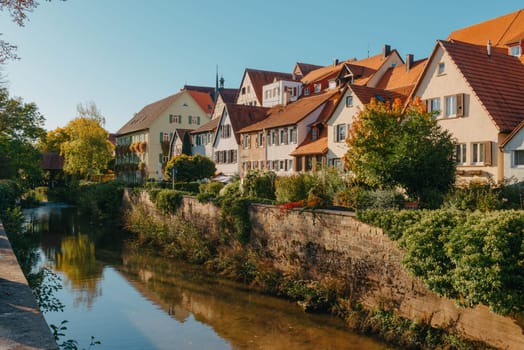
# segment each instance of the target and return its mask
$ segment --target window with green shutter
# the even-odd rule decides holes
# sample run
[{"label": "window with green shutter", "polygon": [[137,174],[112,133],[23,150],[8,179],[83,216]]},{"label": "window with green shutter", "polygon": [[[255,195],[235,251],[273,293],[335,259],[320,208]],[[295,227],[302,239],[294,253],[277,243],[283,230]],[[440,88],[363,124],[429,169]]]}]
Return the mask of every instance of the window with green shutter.
[{"label": "window with green shutter", "polygon": [[188,116],[188,122],[191,126],[192,122],[192,116]]},{"label": "window with green shutter", "polygon": [[200,116],[197,116],[197,124],[200,125]]},{"label": "window with green shutter", "polygon": [[162,132],[160,132],[160,143],[164,142],[163,141],[164,133]]}]

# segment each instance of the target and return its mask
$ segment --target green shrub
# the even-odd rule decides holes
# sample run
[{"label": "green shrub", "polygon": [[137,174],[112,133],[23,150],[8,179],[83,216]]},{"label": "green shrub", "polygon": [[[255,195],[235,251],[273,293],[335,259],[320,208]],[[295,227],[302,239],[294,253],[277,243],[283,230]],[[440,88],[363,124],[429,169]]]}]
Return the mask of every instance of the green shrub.
[{"label": "green shrub", "polygon": [[275,181],[275,189],[276,201],[280,203],[291,202],[307,199],[311,183],[310,178],[312,177],[308,174],[293,174],[295,175],[277,177]]},{"label": "green shrub", "polygon": [[476,210],[487,211],[501,209],[503,205],[502,201],[499,197],[500,189],[488,183],[484,183],[470,182],[467,186],[454,188],[444,198],[443,207],[448,208],[462,210]]},{"label": "green shrub", "polygon": [[[196,182],[180,182],[176,183],[175,181],[174,188],[176,190],[186,192],[191,194],[195,194],[199,193],[199,189],[200,183]],[[173,187],[169,187],[167,188],[171,188]]]},{"label": "green shrub", "polygon": [[15,181],[9,180],[0,180],[0,214],[8,208],[12,208],[16,205],[16,201],[20,195],[20,191],[18,186]]},{"label": "green shrub", "polygon": [[400,239],[408,228],[417,223],[424,212],[419,210],[397,210],[391,209],[389,210],[373,209],[361,210],[357,211],[356,216],[359,220],[374,226],[381,228],[388,237],[394,240]]},{"label": "green shrub", "polygon": [[275,182],[276,174],[272,171],[263,171],[256,170],[252,171],[249,171],[244,178],[243,185],[243,194],[245,197],[256,198],[275,199]]},{"label": "green shrub", "polygon": [[210,195],[215,197],[219,194],[221,189],[224,188],[225,184],[220,182],[214,181],[206,183],[203,183],[199,185],[199,193],[204,194],[210,194]]},{"label": "green shrub", "polygon": [[371,190],[361,189],[357,191],[356,208],[359,209],[399,209],[403,206],[404,200],[404,196],[397,191],[393,189],[387,189],[379,190],[381,189]]},{"label": "green shrub", "polygon": [[99,183],[83,183],[71,190],[71,194],[74,194],[74,198],[71,198],[70,204],[77,204],[80,210],[83,215],[87,215],[102,222],[117,222],[120,218],[120,211],[122,203],[123,192],[125,186],[123,182],[119,181],[109,181],[111,182]]},{"label": "green shrub", "polygon": [[177,191],[164,189],[165,190],[160,190],[156,196],[155,204],[158,209],[165,214],[174,214],[178,208],[182,204],[183,197],[181,193]]}]

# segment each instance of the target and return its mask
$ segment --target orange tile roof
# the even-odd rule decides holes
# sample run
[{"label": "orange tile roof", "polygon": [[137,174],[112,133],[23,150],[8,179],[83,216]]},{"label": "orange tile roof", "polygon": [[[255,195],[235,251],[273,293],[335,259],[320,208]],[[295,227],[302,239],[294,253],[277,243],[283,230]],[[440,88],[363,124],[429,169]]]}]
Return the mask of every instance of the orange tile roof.
[{"label": "orange tile roof", "polygon": [[481,46],[455,41],[437,41],[439,45],[448,53],[478,98],[493,120],[498,129],[502,132],[511,132],[524,118],[524,100],[522,96],[524,89],[524,67],[518,58],[508,55],[505,49],[493,48],[491,56],[487,56],[485,44]]},{"label": "orange tile roof", "polygon": [[350,85],[350,88],[353,92],[363,104],[368,104],[373,98],[379,101],[384,102],[393,102],[396,98],[400,98],[403,102],[407,99],[408,95],[399,94],[398,92],[385,90],[381,89],[364,86],[354,85]]},{"label": "orange tile roof", "polygon": [[524,37],[520,36],[524,31],[524,10],[521,9],[514,12],[454,31],[448,36],[448,40],[454,40],[472,43],[479,45],[486,45],[488,40],[491,40],[493,46],[503,47],[504,46],[512,41],[514,42],[519,35],[519,39],[524,39]]},{"label": "orange tile roof", "polygon": [[309,84],[323,79],[328,79],[331,77],[336,77],[342,69],[347,61],[344,61],[336,65],[330,65],[319,68],[311,71],[302,78],[301,82],[305,84]]},{"label": "orange tile roof", "polygon": [[267,117],[269,108],[263,107],[252,106],[235,104],[226,104],[225,108],[226,108],[237,143],[240,143],[240,136],[239,131],[243,128],[263,120]]},{"label": "orange tile roof", "polygon": [[189,93],[195,101],[200,107],[204,112],[209,114],[212,113],[214,107],[214,103],[211,96],[210,97],[209,93],[196,91],[194,90],[188,90]]},{"label": "orange tile roof", "polygon": [[322,68],[322,66],[313,64],[310,64],[298,62],[296,63],[296,67],[298,67],[303,76],[307,75],[310,72],[317,69]]},{"label": "orange tile roof", "polygon": [[209,122],[190,132],[192,134],[197,134],[205,132],[207,132],[215,130],[218,125],[220,118],[217,117],[217,118],[210,120]]},{"label": "orange tile roof", "polygon": [[428,60],[427,58],[413,62],[413,63],[409,71],[406,71],[406,64],[390,67],[383,76],[376,86],[376,88],[387,90],[395,91],[401,94],[409,96],[412,90],[416,84]]},{"label": "orange tile roof", "polygon": [[245,71],[242,81],[244,80],[246,74],[249,75],[251,82],[258,100],[262,104],[263,96],[263,86],[271,83],[275,80],[292,80],[292,74],[288,73],[259,70],[247,68]]},{"label": "orange tile roof", "polygon": [[142,130],[148,129],[152,122],[174,102],[184,91],[178,93],[157,101],[145,106],[139,112],[135,114],[133,118],[128,121],[123,127],[118,130],[116,134],[120,135]]},{"label": "orange tile roof", "polygon": [[289,154],[292,156],[312,155],[325,154],[328,152],[328,147],[327,128],[322,129],[322,135],[316,140],[311,140],[311,133],[308,134],[308,136],[304,142],[292,152]]},{"label": "orange tile roof", "polygon": [[262,121],[244,128],[239,131],[240,133],[256,131],[268,128],[273,128],[283,126],[292,125],[297,123],[323,104],[331,97],[339,91],[337,90],[332,90],[307,97],[304,97],[286,106],[279,105],[271,108],[268,112],[269,116]]}]

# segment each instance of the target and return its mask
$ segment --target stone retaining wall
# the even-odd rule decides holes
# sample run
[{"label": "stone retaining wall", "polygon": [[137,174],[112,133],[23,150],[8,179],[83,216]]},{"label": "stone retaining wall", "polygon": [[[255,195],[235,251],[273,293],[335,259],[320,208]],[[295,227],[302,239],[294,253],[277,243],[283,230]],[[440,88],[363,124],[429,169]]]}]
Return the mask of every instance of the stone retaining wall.
[{"label": "stone retaining wall", "polygon": [[37,307],[36,301],[15,256],[5,232],[2,224],[0,222],[0,349],[5,350],[12,349],[20,350],[53,349],[59,349],[50,330],[42,314]]},{"label": "stone retaining wall", "polygon": [[[490,312],[487,307],[481,306],[471,309],[459,308],[451,300],[439,297],[424,287],[421,281],[410,276],[401,264],[403,253],[379,228],[373,227],[356,220],[351,212],[320,210],[314,212],[297,209],[282,211],[277,206],[252,204],[249,211],[252,227],[251,242],[254,246],[267,251],[273,258],[275,267],[289,273],[301,272],[304,279],[326,280],[337,281],[345,286],[353,299],[370,308],[381,307],[395,311],[402,316],[415,320],[430,322],[432,325],[455,330],[467,338],[483,341],[493,346],[504,349],[524,349],[523,324],[509,317],[503,317]],[[192,222],[209,234],[213,235],[219,232],[220,209],[209,203],[199,203],[194,197],[185,197],[178,212],[187,220]]]}]

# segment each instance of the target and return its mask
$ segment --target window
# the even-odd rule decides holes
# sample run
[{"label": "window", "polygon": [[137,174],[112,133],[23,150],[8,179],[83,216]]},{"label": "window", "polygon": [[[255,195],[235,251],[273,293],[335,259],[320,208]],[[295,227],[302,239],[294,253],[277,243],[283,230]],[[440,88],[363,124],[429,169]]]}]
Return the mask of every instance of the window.
[{"label": "window", "polygon": [[352,95],[348,95],[346,98],[346,107],[352,107],[353,105],[353,97]]},{"label": "window", "polygon": [[319,131],[317,127],[313,127],[311,130],[311,136],[312,134],[311,138],[313,141],[317,140],[319,135]]},{"label": "window", "polygon": [[321,90],[321,84],[319,83],[317,84],[315,84],[314,87],[314,91],[315,93],[319,93]]},{"label": "window", "polygon": [[241,92],[242,95],[245,95],[246,91],[246,88],[244,87],[242,87]]},{"label": "window", "polygon": [[520,57],[522,52],[521,47],[520,45],[516,45],[509,48],[509,55],[517,57]]},{"label": "window", "polygon": [[306,87],[304,90],[304,96],[308,96],[310,94],[310,90],[309,87]]},{"label": "window", "polygon": [[263,132],[259,132],[257,135],[257,146],[259,147],[263,147]]},{"label": "window", "polygon": [[445,99],[445,117],[455,117],[457,114],[457,100],[456,95],[452,95],[450,96],[446,96]]},{"label": "window", "polygon": [[220,134],[222,138],[227,138],[231,137],[231,125],[227,124],[226,125],[222,125],[220,128]]},{"label": "window", "polygon": [[335,126],[335,142],[343,142],[346,140],[347,134],[347,128],[346,124],[339,124]]},{"label": "window", "polygon": [[291,159],[286,162],[288,162],[287,166],[287,170],[293,170],[293,160]]},{"label": "window", "polygon": [[247,92],[250,93],[250,87],[248,84],[247,88]]},{"label": "window", "polygon": [[336,80],[330,80],[329,83],[329,89],[331,90],[336,88],[337,84]]},{"label": "window", "polygon": [[284,160],[280,160],[279,163],[279,170],[281,171],[285,170],[286,161]]},{"label": "window", "polygon": [[519,167],[520,167],[524,166],[524,150],[517,150],[513,151],[513,162],[514,166]]},{"label": "window", "polygon": [[466,144],[462,143],[460,144],[455,145],[454,156],[456,163],[456,164],[460,165],[462,164],[466,164]]},{"label": "window", "polygon": [[280,137],[279,137],[281,144],[286,144],[288,143],[287,130],[285,129],[281,129],[280,132]]},{"label": "window", "polygon": [[250,147],[250,138],[248,134],[245,134],[243,137],[243,148],[245,149],[249,149]]},{"label": "window", "polygon": [[169,142],[170,140],[170,134],[166,132],[160,132],[160,140],[161,144],[163,142]]},{"label": "window", "polygon": [[340,158],[335,158],[331,160],[330,161],[330,165],[336,168],[341,169],[342,169],[342,163]]},{"label": "window", "polygon": [[441,75],[445,73],[445,64],[444,62],[440,62],[438,65],[438,69],[437,71],[438,75]]},{"label": "window", "polygon": [[472,146],[472,164],[477,165],[483,165],[485,161],[485,144],[483,143],[473,143]]},{"label": "window", "polygon": [[289,129],[289,143],[297,144],[297,134],[296,127],[293,127]]},{"label": "window", "polygon": [[431,113],[434,113],[434,116],[437,118],[441,117],[440,97],[436,98],[428,99],[427,102],[427,111]]}]

